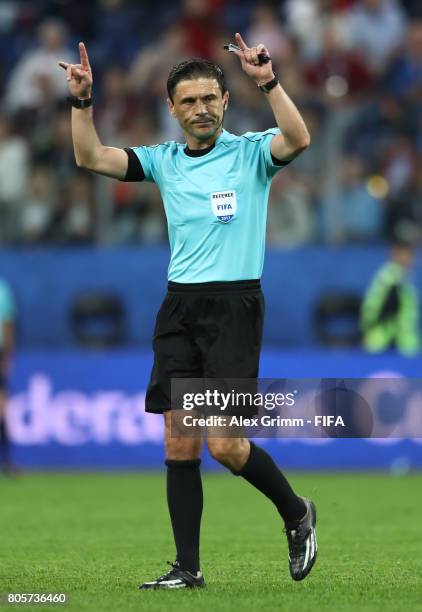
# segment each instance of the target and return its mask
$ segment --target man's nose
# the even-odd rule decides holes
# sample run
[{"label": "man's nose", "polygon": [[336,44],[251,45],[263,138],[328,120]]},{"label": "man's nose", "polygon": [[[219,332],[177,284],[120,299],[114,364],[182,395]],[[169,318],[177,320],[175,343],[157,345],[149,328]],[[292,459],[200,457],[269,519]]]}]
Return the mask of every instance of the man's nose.
[{"label": "man's nose", "polygon": [[204,115],[207,114],[208,111],[206,103],[200,100],[198,100],[196,104],[195,110],[196,114],[200,115]]}]

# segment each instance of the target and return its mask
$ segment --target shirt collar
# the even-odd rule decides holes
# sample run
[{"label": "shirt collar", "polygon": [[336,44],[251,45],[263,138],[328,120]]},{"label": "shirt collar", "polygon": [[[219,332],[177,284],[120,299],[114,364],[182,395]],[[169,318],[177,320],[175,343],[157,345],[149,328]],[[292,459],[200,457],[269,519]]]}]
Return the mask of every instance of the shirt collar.
[{"label": "shirt collar", "polygon": [[184,149],[185,154],[190,157],[200,157],[207,154],[214,149],[216,145],[227,140],[230,135],[223,127],[222,131],[214,143],[208,147],[203,149],[195,149],[193,150],[189,149],[188,145],[185,146]]}]

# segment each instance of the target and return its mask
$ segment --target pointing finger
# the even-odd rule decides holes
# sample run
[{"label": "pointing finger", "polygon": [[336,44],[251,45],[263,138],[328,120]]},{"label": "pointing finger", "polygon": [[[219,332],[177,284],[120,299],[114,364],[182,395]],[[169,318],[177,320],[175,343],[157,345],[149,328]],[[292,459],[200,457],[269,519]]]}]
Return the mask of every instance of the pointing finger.
[{"label": "pointing finger", "polygon": [[85,69],[89,69],[90,65],[86,48],[83,42],[80,42],[79,44],[80,60],[82,65]]},{"label": "pointing finger", "polygon": [[245,42],[241,36],[240,33],[236,33],[235,36],[237,42],[239,46],[242,50],[246,50],[248,48]]}]

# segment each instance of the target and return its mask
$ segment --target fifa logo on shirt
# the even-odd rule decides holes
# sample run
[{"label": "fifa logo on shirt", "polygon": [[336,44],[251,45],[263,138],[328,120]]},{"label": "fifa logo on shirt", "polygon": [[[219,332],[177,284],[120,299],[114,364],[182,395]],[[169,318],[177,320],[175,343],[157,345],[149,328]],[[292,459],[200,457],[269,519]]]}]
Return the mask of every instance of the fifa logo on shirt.
[{"label": "fifa logo on shirt", "polygon": [[222,223],[227,223],[233,219],[237,210],[237,205],[236,192],[232,190],[228,191],[224,191],[211,193],[211,205],[214,216]]}]

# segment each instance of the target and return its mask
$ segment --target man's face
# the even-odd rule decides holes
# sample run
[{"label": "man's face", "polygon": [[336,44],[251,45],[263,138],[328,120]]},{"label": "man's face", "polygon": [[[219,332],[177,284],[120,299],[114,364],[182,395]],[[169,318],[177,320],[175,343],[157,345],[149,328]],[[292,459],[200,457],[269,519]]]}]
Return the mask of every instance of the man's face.
[{"label": "man's face", "polygon": [[185,80],[179,82],[176,87],[173,94],[173,103],[168,99],[169,109],[172,115],[176,117],[183,131],[188,134],[199,142],[210,140],[216,134],[220,127],[222,122],[224,111],[228,101],[228,91],[223,95],[216,79],[199,77],[195,79]]}]

